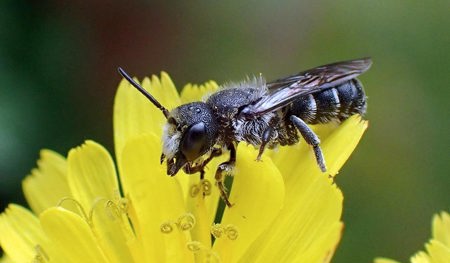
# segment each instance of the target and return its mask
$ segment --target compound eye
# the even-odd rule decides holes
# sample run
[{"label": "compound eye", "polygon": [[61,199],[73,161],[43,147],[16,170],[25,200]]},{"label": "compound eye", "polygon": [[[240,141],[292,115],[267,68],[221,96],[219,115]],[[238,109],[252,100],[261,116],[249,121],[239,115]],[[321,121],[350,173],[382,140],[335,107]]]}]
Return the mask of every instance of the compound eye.
[{"label": "compound eye", "polygon": [[206,129],[205,125],[202,121],[198,123],[193,125],[188,128],[184,134],[181,144],[181,151],[188,161],[192,161],[200,157],[202,150],[204,150],[204,147],[207,142]]}]

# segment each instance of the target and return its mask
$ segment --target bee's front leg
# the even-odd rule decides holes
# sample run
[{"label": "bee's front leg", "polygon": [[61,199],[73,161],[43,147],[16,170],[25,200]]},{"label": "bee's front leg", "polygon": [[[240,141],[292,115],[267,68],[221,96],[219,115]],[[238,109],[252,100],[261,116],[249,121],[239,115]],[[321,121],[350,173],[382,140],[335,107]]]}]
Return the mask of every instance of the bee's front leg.
[{"label": "bee's front leg", "polygon": [[260,161],[263,153],[265,149],[265,148],[272,138],[273,134],[274,134],[274,130],[272,127],[268,127],[263,133],[262,138],[262,142],[260,146],[258,155],[256,159],[256,161]]},{"label": "bee's front leg", "polygon": [[214,148],[211,153],[209,157],[206,159],[200,164],[196,166],[191,166],[188,162],[183,168],[184,172],[188,174],[194,174],[198,172],[200,173],[200,183],[202,186],[203,192],[203,196],[208,195],[207,192],[210,192],[210,182],[206,180],[204,180],[205,170],[206,165],[213,159],[218,156],[222,155],[222,149],[218,148]]},{"label": "bee's front leg", "polygon": [[207,164],[213,159],[218,156],[222,155],[222,149],[218,148],[214,148],[211,152],[210,156],[206,159],[200,164],[195,166],[191,166],[189,163],[187,164],[183,167],[183,171],[188,174],[194,174],[198,172],[200,173],[200,179],[203,180],[204,178],[205,171],[204,170]]},{"label": "bee's front leg", "polygon": [[228,207],[231,207],[232,205],[229,200],[228,197],[227,191],[224,184],[224,176],[234,168],[236,161],[236,149],[235,145],[231,143],[227,147],[230,152],[230,157],[228,161],[226,162],[221,163],[218,167],[215,174],[216,184],[220,192],[221,197]]}]

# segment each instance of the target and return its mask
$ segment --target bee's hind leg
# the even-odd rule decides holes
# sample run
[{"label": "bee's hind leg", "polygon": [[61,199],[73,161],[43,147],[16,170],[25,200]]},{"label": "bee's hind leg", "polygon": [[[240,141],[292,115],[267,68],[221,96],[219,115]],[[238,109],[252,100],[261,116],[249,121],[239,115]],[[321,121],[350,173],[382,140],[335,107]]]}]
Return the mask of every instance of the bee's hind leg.
[{"label": "bee's hind leg", "polygon": [[326,166],[322,151],[319,145],[320,144],[320,140],[318,137],[303,120],[298,117],[294,115],[291,115],[289,119],[291,120],[291,121],[299,131],[300,132],[302,136],[309,145],[313,146],[313,148],[316,160],[322,172],[326,172]]},{"label": "bee's hind leg", "polygon": [[217,169],[215,174],[216,184],[220,192],[221,197],[225,203],[229,208],[233,205],[229,202],[227,191],[224,184],[224,175],[229,172],[234,168],[236,161],[236,148],[234,144],[229,144],[227,147],[230,152],[230,156],[229,160],[220,164]]}]

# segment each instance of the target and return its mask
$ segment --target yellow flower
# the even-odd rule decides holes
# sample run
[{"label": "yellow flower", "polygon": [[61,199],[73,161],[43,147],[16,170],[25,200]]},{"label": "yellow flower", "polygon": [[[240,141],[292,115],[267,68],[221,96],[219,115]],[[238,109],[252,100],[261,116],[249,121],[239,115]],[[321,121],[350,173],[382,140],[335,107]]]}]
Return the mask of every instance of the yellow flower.
[{"label": "yellow flower", "polygon": [[[187,175],[180,172],[175,178],[165,175],[165,167],[159,163],[162,128],[165,119],[158,110],[124,80],[119,85],[114,106],[114,133],[118,178],[112,157],[101,145],[91,141],[71,150],[66,159],[53,151],[43,150],[38,165],[24,181],[23,188],[32,212],[17,205],[11,204],[0,217],[0,244],[5,252],[7,262],[57,262],[329,262],[340,239],[343,224],[340,220],[342,211],[342,194],[330,177],[335,175],[353,151],[367,127],[367,123],[355,115],[340,125],[314,127],[322,140],[322,148],[327,160],[328,174],[321,173],[310,148],[304,143],[267,152],[261,162],[255,162],[257,150],[240,144],[230,198],[235,205],[231,208],[223,208],[213,177],[216,166],[227,157],[218,158],[209,164],[204,183],[200,182],[198,175]],[[201,86],[187,85],[179,96],[168,74],[162,73],[160,78],[153,76],[142,81],[143,87],[148,90],[168,109],[195,99],[218,88],[213,81]]]},{"label": "yellow flower", "polygon": [[[441,214],[436,214],[433,219],[432,226],[432,238],[425,246],[426,251],[420,251],[411,257],[411,263],[446,263],[450,262],[450,215],[446,212],[441,212]],[[377,258],[374,263],[397,263],[399,262],[390,259],[384,258]]]}]

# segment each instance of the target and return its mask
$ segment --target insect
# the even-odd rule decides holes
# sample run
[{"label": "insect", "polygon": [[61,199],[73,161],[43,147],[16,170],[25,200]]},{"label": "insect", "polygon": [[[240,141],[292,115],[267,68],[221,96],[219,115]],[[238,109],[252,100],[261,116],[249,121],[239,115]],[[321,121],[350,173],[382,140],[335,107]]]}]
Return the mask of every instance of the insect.
[{"label": "insect", "polygon": [[161,164],[165,159],[167,163],[167,175],[174,176],[180,169],[189,174],[199,173],[202,181],[205,173],[205,166],[214,158],[228,152],[229,159],[218,166],[215,175],[215,179],[222,198],[228,207],[232,207],[224,185],[224,178],[233,168],[236,162],[236,148],[239,142],[245,142],[259,148],[258,161],[266,148],[297,144],[301,137],[312,147],[317,163],[322,172],[326,171],[325,160],[320,147],[320,140],[307,124],[340,122],[355,114],[363,115],[366,110],[366,98],[361,82],[355,78],[368,70],[372,63],[370,57],[354,60],[339,62],[310,69],[291,76],[268,82],[261,76],[241,82],[222,85],[219,90],[202,101],[187,103],[169,111],[127,74],[122,68],[118,69],[121,75],[126,79],[156,106],[163,113],[167,120],[164,128]]}]

